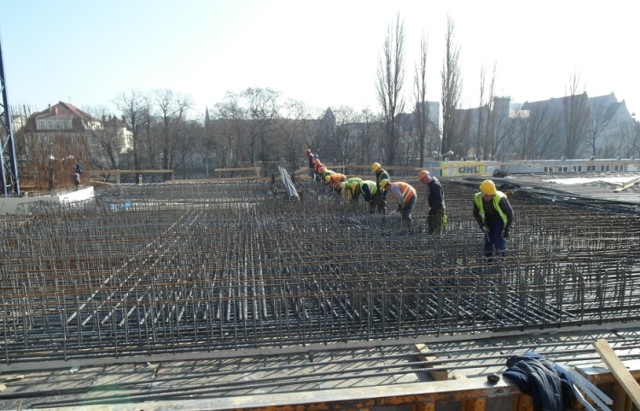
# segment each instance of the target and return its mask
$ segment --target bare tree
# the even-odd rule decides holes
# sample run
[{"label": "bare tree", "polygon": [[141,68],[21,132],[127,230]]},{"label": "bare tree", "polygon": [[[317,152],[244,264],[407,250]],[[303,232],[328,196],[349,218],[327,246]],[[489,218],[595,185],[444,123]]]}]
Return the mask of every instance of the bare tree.
[{"label": "bare tree", "polygon": [[[190,142],[184,132],[187,113],[193,104],[187,96],[176,95],[173,91],[166,89],[154,91],[154,99],[159,119],[160,161],[163,169],[173,169],[179,167],[181,163],[180,159],[184,160],[186,154],[184,151],[191,146]],[[167,180],[171,178],[170,174],[165,174],[164,179]]]},{"label": "bare tree", "polygon": [[532,109],[520,112],[515,119],[514,138],[514,142],[519,158],[527,160],[536,159],[553,158],[562,148],[559,142],[560,129],[559,125],[562,120],[557,116],[552,114],[549,105],[535,105]]},{"label": "bare tree", "polygon": [[396,115],[402,112],[404,108],[404,101],[402,97],[402,90],[404,79],[405,66],[404,57],[404,43],[405,39],[404,28],[404,24],[399,15],[397,15],[395,24],[391,24],[388,29],[384,44],[382,56],[380,57],[377,73],[377,88],[378,100],[382,108],[385,127],[385,136],[386,140],[384,146],[385,163],[389,164],[393,164],[395,159],[399,136],[396,121]]},{"label": "bare tree", "polygon": [[481,142],[487,142],[488,132],[487,126],[485,123],[486,100],[485,102],[486,80],[485,66],[482,66],[480,73],[479,104],[477,130],[473,145],[473,154],[475,158],[480,157],[479,154],[482,151],[483,155],[487,150],[480,150]]},{"label": "bare tree", "polygon": [[265,163],[271,160],[272,153],[269,143],[269,137],[274,125],[273,121],[279,117],[279,111],[280,107],[279,98],[279,93],[270,89],[252,88],[248,88],[241,94],[247,104],[247,111],[250,122],[250,151],[252,164],[255,165],[258,160]]},{"label": "bare tree", "polygon": [[143,142],[145,138],[149,134],[150,122],[151,122],[149,101],[147,97],[137,90],[129,90],[131,91],[121,93],[116,99],[115,104],[120,111],[123,121],[128,124],[132,132],[133,156],[134,167],[137,171],[141,169],[141,161],[142,157],[141,152],[143,148]]},{"label": "bare tree", "polygon": [[323,114],[319,116],[315,122],[313,139],[316,143],[316,146],[311,146],[313,149],[313,153],[319,156],[323,163],[331,162],[331,160],[335,155],[335,149],[331,143],[331,139],[335,132],[336,124],[336,119],[332,110],[328,107]]},{"label": "bare tree", "polygon": [[620,126],[624,148],[622,155],[629,158],[636,158],[640,157],[640,122],[635,120],[635,116],[636,115],[632,114],[633,120],[626,124]]},{"label": "bare tree", "polygon": [[219,146],[215,136],[215,123],[210,117],[208,108],[207,107],[205,116],[204,125],[200,133],[196,139],[194,148],[195,154],[200,160],[204,169],[204,177],[208,179],[211,175],[210,166],[216,161],[216,153]]},{"label": "bare tree", "polygon": [[455,123],[455,112],[458,107],[462,88],[459,61],[459,56],[460,48],[454,43],[454,32],[455,26],[451,16],[448,16],[447,31],[445,41],[445,57],[441,74],[442,80],[442,95],[441,99],[443,114],[443,131],[441,153],[444,154],[448,152],[457,145],[455,133],[456,128]]},{"label": "bare tree", "polygon": [[565,125],[566,137],[564,151],[565,158],[575,158],[580,153],[581,147],[585,139],[588,116],[588,98],[583,86],[581,86],[580,77],[578,73],[574,73],[570,79],[570,83],[568,93],[568,97],[564,99]]},{"label": "bare tree", "polygon": [[249,142],[248,137],[248,116],[245,109],[240,105],[239,96],[233,93],[227,93],[223,102],[216,104],[215,108],[217,119],[213,121],[211,128],[217,144],[216,157],[218,167],[228,167],[232,166],[236,167],[242,162],[249,162],[251,157],[247,146]]},{"label": "bare tree", "polygon": [[415,106],[414,115],[416,131],[418,141],[419,161],[420,166],[424,163],[426,140],[429,115],[429,105],[426,99],[427,86],[426,81],[426,75],[428,48],[428,39],[423,32],[420,43],[420,53],[419,60],[415,67],[414,89],[415,97]]},{"label": "bare tree", "polygon": [[120,156],[123,152],[124,148],[124,141],[115,125],[116,120],[113,115],[106,106],[99,106],[85,110],[94,117],[101,120],[102,126],[101,128],[91,130],[91,146],[89,151],[89,160],[93,168],[100,169],[116,169],[120,168]]},{"label": "bare tree", "polygon": [[203,126],[199,121],[193,120],[187,120],[181,125],[178,137],[180,141],[172,153],[173,161],[171,167],[174,172],[174,178],[178,172],[182,171],[182,178],[188,178],[200,174],[199,169],[200,161],[195,161],[199,159],[199,154],[195,149],[203,133]]},{"label": "bare tree", "polygon": [[382,135],[379,118],[368,108],[362,110],[357,117],[358,125],[356,133],[357,135],[357,143],[361,148],[358,152],[359,156],[356,161],[360,164],[370,164],[375,159],[377,159],[376,153],[379,153],[381,149],[381,135]]},{"label": "bare tree", "polygon": [[489,115],[487,139],[491,142],[489,154],[491,159],[501,161],[507,160],[516,156],[516,148],[514,140],[514,133],[515,124],[510,117],[510,98],[506,97],[494,97],[491,91],[491,104],[488,111]]},{"label": "bare tree", "polygon": [[608,106],[601,101],[597,101],[589,107],[589,119],[587,129],[588,127],[588,144],[591,150],[591,155],[595,157],[598,155],[597,148],[598,150],[598,141],[606,130],[609,128],[611,117],[608,116],[607,110]]},{"label": "bare tree", "polygon": [[340,106],[333,110],[336,120],[336,126],[331,137],[331,143],[335,151],[335,159],[338,164],[350,164],[356,157],[357,152],[356,147],[356,131],[354,124],[357,118],[357,114],[354,109],[348,106]]},{"label": "bare tree", "polygon": [[496,71],[496,66],[495,62],[488,87],[486,81],[486,72],[483,65],[480,75],[480,100],[476,138],[474,150],[473,150],[475,157],[486,160],[494,158],[496,145],[494,141],[496,134],[500,132],[496,129],[497,125],[497,118],[502,116],[495,112],[495,93]]},{"label": "bare tree", "polygon": [[309,126],[309,122],[305,120],[309,115],[309,109],[305,104],[299,101],[289,100],[282,105],[282,119],[277,122],[278,130],[278,134],[282,135],[278,142],[279,150],[286,161],[289,168],[296,170],[299,166],[307,164],[303,152],[308,146],[305,142],[313,139],[313,134]]}]

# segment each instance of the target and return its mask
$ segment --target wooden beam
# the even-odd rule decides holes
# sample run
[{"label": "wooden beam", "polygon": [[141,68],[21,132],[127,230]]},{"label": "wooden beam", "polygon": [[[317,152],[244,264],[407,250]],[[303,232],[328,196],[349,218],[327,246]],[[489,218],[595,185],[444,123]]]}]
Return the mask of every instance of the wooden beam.
[{"label": "wooden beam", "polygon": [[[414,344],[413,351],[419,353],[415,356],[421,361],[430,361],[428,362],[437,361],[437,356],[429,355],[430,349],[424,344]],[[439,381],[448,379],[448,371],[444,370],[434,370],[430,371],[426,369],[434,380]]]},{"label": "wooden beam", "polygon": [[636,177],[626,183],[621,187],[614,189],[614,192],[620,192],[625,190],[633,186],[639,182],[640,182],[640,177]]},{"label": "wooden beam", "polygon": [[616,378],[624,390],[636,406],[640,408],[640,387],[629,371],[615,353],[607,341],[603,339],[598,339],[594,344],[595,349]]}]

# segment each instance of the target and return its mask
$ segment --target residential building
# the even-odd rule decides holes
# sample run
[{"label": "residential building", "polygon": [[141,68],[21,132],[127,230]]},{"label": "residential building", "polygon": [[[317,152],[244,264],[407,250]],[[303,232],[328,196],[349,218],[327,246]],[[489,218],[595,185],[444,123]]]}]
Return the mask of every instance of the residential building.
[{"label": "residential building", "polygon": [[99,168],[106,169],[119,168],[119,156],[132,150],[132,135],[124,122],[114,117],[97,119],[72,104],[60,101],[56,105],[51,105],[45,110],[32,114],[16,134],[19,163],[25,171],[22,175],[26,174],[38,187],[43,179],[47,180],[50,188],[65,187],[75,163],[81,163],[86,170]]}]

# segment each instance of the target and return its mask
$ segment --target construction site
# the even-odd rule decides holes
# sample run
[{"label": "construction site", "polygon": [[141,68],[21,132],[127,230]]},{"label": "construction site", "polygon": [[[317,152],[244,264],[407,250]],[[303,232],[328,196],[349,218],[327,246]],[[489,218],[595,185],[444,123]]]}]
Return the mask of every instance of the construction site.
[{"label": "construction site", "polygon": [[[314,181],[297,178],[293,190],[286,175],[274,182],[258,179],[99,185],[90,200],[63,204],[33,203],[21,214],[0,217],[1,328],[0,409],[213,409],[326,410],[331,409],[534,410],[535,400],[502,375],[511,357],[533,352],[568,370],[583,397],[575,399],[571,409],[636,410],[637,383],[630,384],[604,353],[607,349],[636,381],[640,376],[640,187],[606,182],[613,173],[589,173],[590,182],[572,186],[550,181],[558,176],[527,174],[493,179],[514,207],[515,219],[504,260],[487,265],[482,256],[482,234],[472,216],[472,198],[484,176],[442,178],[448,222],[443,234],[426,234],[427,192],[414,171],[392,177],[413,184],[418,196],[411,229],[401,223],[399,213],[370,214],[366,202],[348,202]],[[615,173],[629,181],[637,181],[637,173]]]}]

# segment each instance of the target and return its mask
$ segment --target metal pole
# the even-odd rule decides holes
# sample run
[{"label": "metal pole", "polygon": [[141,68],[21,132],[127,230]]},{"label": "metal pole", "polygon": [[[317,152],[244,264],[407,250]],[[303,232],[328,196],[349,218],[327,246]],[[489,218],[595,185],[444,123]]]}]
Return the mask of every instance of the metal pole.
[{"label": "metal pole", "polygon": [[0,159],[2,176],[2,195],[6,197],[11,195],[20,196],[20,187],[16,159],[12,125],[11,110],[8,102],[6,82],[2,53],[2,48],[0,43],[0,87],[2,90],[2,104],[0,107],[0,123],[2,123],[3,131],[0,135],[0,141],[2,144],[2,155]]}]

